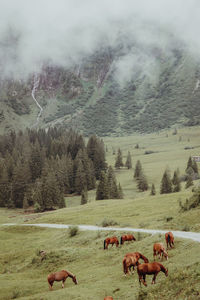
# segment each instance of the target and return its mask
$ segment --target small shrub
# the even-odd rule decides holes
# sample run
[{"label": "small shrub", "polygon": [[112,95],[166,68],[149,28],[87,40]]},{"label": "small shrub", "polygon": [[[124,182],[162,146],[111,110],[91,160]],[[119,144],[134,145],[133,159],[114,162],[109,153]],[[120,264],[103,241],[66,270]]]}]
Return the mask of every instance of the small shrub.
[{"label": "small shrub", "polygon": [[119,223],[114,220],[110,219],[105,219],[107,218],[103,219],[100,225],[103,227],[107,227],[117,225],[119,225]]},{"label": "small shrub", "polygon": [[151,150],[147,150],[143,153],[146,155],[150,154],[155,153],[155,152]]},{"label": "small shrub", "polygon": [[188,231],[186,232],[190,231],[190,229],[189,225],[185,224],[182,229],[182,231]]},{"label": "small shrub", "polygon": [[76,236],[78,234],[79,230],[78,226],[70,226],[68,229],[68,233],[70,237]]},{"label": "small shrub", "polygon": [[172,218],[174,217],[166,217],[166,222],[168,222],[174,219]]}]

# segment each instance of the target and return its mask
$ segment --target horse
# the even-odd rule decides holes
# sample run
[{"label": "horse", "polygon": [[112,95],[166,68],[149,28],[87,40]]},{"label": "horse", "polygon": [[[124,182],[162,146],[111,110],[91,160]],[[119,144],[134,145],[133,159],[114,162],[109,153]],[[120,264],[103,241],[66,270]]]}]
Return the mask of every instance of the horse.
[{"label": "horse", "polygon": [[47,280],[49,285],[49,289],[51,290],[54,288],[52,288],[54,281],[62,281],[62,288],[64,288],[64,284],[65,280],[69,277],[73,279],[71,280],[76,284],[78,283],[75,275],[74,275],[68,271],[64,270],[61,270],[61,271],[49,274],[47,278]]},{"label": "horse", "polygon": [[156,257],[159,253],[159,257],[161,260],[161,256],[166,258],[167,261],[168,259],[168,253],[167,253],[163,244],[164,243],[155,243],[153,246],[153,252],[154,262],[155,260],[155,255]]},{"label": "horse", "polygon": [[167,250],[168,249],[168,245],[171,247],[169,248],[173,248],[172,245],[174,246],[174,237],[172,233],[173,232],[168,232],[166,233],[165,234],[165,238],[167,246]]},{"label": "horse", "polygon": [[156,277],[161,270],[165,275],[167,278],[168,274],[168,269],[167,269],[161,264],[157,262],[152,262],[154,263],[147,263],[139,264],[137,267],[137,271],[139,279],[140,287],[141,285],[141,281],[146,287],[147,285],[147,284],[145,280],[147,274],[148,275],[154,275],[152,279],[152,284],[155,284],[156,278]]},{"label": "horse", "polygon": [[130,274],[131,268],[132,266],[134,271],[135,267],[136,266],[139,264],[139,259],[143,259],[145,263],[148,263],[149,262],[147,258],[145,256],[138,252],[134,252],[132,253],[128,253],[124,256],[123,263],[123,270],[126,277],[127,272],[129,274]]},{"label": "horse", "polygon": [[135,237],[131,234],[129,234],[121,236],[120,242],[121,246],[125,241],[134,241],[132,240],[136,241]]},{"label": "horse", "polygon": [[109,237],[104,240],[104,249],[108,249],[108,245],[111,244],[112,244],[112,246],[115,244],[117,248],[119,244],[119,242],[116,236],[112,237]]},{"label": "horse", "polygon": [[113,297],[109,296],[108,296],[103,299],[105,300],[113,300]]}]

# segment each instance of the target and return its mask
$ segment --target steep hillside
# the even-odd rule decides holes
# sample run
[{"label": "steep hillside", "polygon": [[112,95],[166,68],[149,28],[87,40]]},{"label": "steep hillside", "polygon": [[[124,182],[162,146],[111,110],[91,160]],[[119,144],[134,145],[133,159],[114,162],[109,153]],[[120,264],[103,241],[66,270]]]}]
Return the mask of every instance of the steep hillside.
[{"label": "steep hillside", "polygon": [[184,45],[170,37],[170,47],[166,48],[162,45],[146,45],[135,41],[129,42],[120,38],[114,47],[103,46],[89,56],[85,57],[79,64],[73,64],[67,68],[45,63],[40,73],[34,74],[25,80],[0,78],[0,99],[1,103],[0,116],[0,124],[1,132],[11,129],[21,129],[27,127],[31,127],[35,124],[39,109],[32,97],[31,93],[37,77],[38,83],[34,96],[43,108],[43,112],[38,125],[44,127],[55,125],[63,125],[67,127],[74,127],[88,135],[94,133],[101,136],[112,135],[123,135],[130,134],[136,131],[143,132],[151,132],[170,127],[182,125],[190,126],[200,124],[200,106],[198,105],[200,97],[200,60],[194,58]]}]

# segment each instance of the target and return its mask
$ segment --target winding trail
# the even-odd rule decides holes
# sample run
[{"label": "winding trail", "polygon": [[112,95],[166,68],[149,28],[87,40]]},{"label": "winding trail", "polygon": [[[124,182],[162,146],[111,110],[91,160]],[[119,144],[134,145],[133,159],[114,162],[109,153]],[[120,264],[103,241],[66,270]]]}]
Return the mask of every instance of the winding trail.
[{"label": "winding trail", "polygon": [[34,76],[34,85],[32,90],[32,94],[31,92],[33,100],[35,101],[37,106],[38,106],[40,110],[37,117],[35,124],[32,125],[32,128],[37,126],[39,122],[39,118],[40,118],[43,111],[43,109],[35,97],[35,93],[38,87],[39,83],[39,77],[37,75],[36,73]]},{"label": "winding trail", "polygon": [[3,224],[3,226],[31,226],[47,228],[66,229],[70,227],[71,226],[78,226],[79,229],[85,231],[96,231],[100,230],[105,231],[118,231],[139,232],[152,234],[156,234],[160,233],[163,234],[167,232],[168,231],[172,231],[173,235],[176,237],[187,239],[190,239],[194,241],[200,242],[200,233],[194,232],[177,231],[171,230],[163,230],[143,229],[132,228],[126,227],[122,228],[114,227],[102,227],[91,225],[79,225],[59,224],[50,224],[46,223],[36,224],[25,224],[9,223],[5,223],[7,224]]}]

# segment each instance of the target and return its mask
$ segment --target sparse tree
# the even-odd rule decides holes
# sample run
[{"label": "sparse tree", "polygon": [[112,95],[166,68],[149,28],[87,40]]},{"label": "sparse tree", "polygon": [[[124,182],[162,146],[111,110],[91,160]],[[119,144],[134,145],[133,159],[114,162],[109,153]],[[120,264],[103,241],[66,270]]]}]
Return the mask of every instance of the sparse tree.
[{"label": "sparse tree", "polygon": [[132,167],[132,161],[130,152],[128,150],[128,153],[125,165],[127,168],[127,169],[131,169]]},{"label": "sparse tree", "polygon": [[155,185],[153,183],[151,187],[151,191],[150,195],[156,195]]},{"label": "sparse tree", "polygon": [[166,170],[163,175],[161,182],[160,191],[161,194],[170,193],[172,192],[172,183],[170,177],[169,172]]},{"label": "sparse tree", "polygon": [[188,174],[185,186],[186,189],[193,185],[193,182],[192,177],[193,176],[189,175]]},{"label": "sparse tree", "polygon": [[115,163],[115,168],[120,169],[118,168],[123,167],[122,154],[121,150],[120,149],[119,147],[118,151]]},{"label": "sparse tree", "polygon": [[179,177],[177,171],[174,171],[174,174],[172,180],[172,184],[174,185],[173,190],[173,192],[179,192],[181,190],[181,186]]},{"label": "sparse tree", "polygon": [[137,178],[135,179],[139,178],[140,175],[142,171],[142,168],[140,160],[139,159],[136,163],[134,175],[134,178]]},{"label": "sparse tree", "polygon": [[143,174],[143,173],[142,171],[137,179],[137,186],[139,190],[140,191],[144,191],[148,190],[148,184],[146,176]]}]

